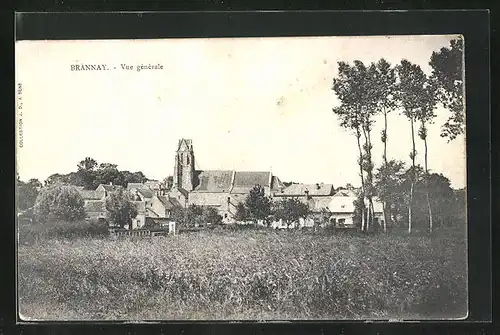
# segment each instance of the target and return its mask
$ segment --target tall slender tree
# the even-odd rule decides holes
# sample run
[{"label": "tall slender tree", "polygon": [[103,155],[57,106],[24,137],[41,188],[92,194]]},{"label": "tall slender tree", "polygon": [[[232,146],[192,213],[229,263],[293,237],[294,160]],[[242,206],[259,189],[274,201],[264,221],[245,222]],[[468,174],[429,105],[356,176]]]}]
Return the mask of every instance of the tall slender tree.
[{"label": "tall slender tree", "polygon": [[361,107],[358,86],[359,86],[354,75],[354,70],[347,62],[338,62],[338,75],[336,79],[334,77],[332,89],[336,94],[340,102],[340,105],[333,108],[333,112],[340,120],[341,127],[352,130],[356,138],[358,151],[358,159],[359,173],[361,181],[361,197],[363,200],[361,206],[361,230],[365,231],[366,225],[364,211],[365,187],[363,167],[364,157],[361,142],[361,131],[362,126],[361,113]]},{"label": "tall slender tree", "polygon": [[368,202],[368,220],[367,220],[369,227],[378,228],[373,225],[374,217],[374,210],[373,197],[375,196],[376,192],[373,181],[373,171],[374,165],[372,159],[372,148],[371,133],[374,122],[374,117],[378,112],[378,100],[379,96],[378,73],[376,64],[372,62],[367,69],[361,61],[355,61],[358,77],[359,88],[362,92],[361,101],[362,106],[361,111],[362,121],[362,127],[365,140],[364,148],[365,152],[364,170],[366,171],[366,185],[365,189]]},{"label": "tall slender tree", "polygon": [[404,59],[397,67],[397,71],[399,79],[398,89],[400,102],[401,102],[403,113],[410,121],[410,125],[412,148],[409,156],[412,162],[410,174],[410,190],[408,212],[408,232],[411,233],[412,229],[412,218],[413,196],[416,178],[416,166],[415,161],[417,153],[415,142],[415,130],[414,125],[417,120],[418,112],[421,105],[421,100],[424,87],[426,81],[426,77],[420,66],[412,63]]},{"label": "tall slender tree", "polygon": [[[376,88],[375,92],[376,96],[376,105],[378,112],[384,116],[384,128],[381,132],[381,140],[384,146],[383,153],[383,165],[388,166],[387,144],[388,140],[388,114],[397,107],[396,78],[395,68],[383,58],[377,62],[376,67],[377,71],[375,84]],[[385,233],[387,230],[387,223],[391,217],[390,209],[391,205],[387,199],[382,201],[384,214],[384,224],[383,228]]]},{"label": "tall slender tree", "polygon": [[428,82],[426,82],[422,92],[420,101],[421,105],[417,113],[417,117],[421,124],[419,130],[419,136],[424,142],[424,170],[425,174],[424,183],[428,210],[429,232],[432,233],[433,227],[433,218],[431,201],[429,193],[429,180],[428,157],[428,143],[427,139],[428,129],[427,125],[432,124],[436,115],[434,112],[436,105],[436,98],[435,87]]}]

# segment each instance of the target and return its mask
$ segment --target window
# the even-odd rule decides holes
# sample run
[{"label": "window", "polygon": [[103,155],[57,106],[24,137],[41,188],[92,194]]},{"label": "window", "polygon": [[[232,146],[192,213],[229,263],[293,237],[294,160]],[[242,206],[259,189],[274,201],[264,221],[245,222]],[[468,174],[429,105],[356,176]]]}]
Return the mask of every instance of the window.
[{"label": "window", "polygon": [[338,222],[338,223],[342,225],[345,224],[345,218],[341,218],[343,219],[339,219]]}]

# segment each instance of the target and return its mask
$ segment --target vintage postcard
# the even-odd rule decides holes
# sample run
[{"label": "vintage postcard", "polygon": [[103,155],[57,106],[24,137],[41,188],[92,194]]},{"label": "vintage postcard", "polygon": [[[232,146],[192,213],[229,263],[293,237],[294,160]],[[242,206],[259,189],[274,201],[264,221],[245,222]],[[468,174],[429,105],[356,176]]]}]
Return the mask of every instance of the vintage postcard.
[{"label": "vintage postcard", "polygon": [[464,39],[459,35],[404,36],[311,37],[120,40],[18,41],[15,46],[16,56],[17,264],[19,316],[21,320],[420,320],[465,319],[468,314],[467,259]]}]

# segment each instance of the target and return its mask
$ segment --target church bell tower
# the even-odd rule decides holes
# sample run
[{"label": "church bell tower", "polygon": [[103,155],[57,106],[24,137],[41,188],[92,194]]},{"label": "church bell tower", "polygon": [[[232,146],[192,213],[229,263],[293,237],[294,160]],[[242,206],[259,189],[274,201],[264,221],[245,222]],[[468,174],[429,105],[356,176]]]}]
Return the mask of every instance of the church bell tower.
[{"label": "church bell tower", "polygon": [[181,188],[187,191],[192,191],[194,188],[194,183],[195,161],[193,147],[191,139],[179,139],[175,160],[174,172],[173,179],[173,187],[177,188]]}]

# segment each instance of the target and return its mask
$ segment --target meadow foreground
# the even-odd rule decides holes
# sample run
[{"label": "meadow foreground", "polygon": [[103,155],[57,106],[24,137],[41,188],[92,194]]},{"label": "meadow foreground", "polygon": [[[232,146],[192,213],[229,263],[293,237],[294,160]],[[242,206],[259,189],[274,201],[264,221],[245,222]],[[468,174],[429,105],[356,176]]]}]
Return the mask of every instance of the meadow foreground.
[{"label": "meadow foreground", "polygon": [[256,230],[230,231],[221,230],[189,233],[165,237],[117,240],[101,238],[48,239],[25,243],[21,239],[18,251],[19,308],[23,319],[50,320],[120,319],[127,320],[235,319],[258,320],[311,319],[464,318],[467,313],[466,237],[461,233],[446,231],[436,233],[434,237],[422,236],[385,235],[371,236],[284,231]]}]

